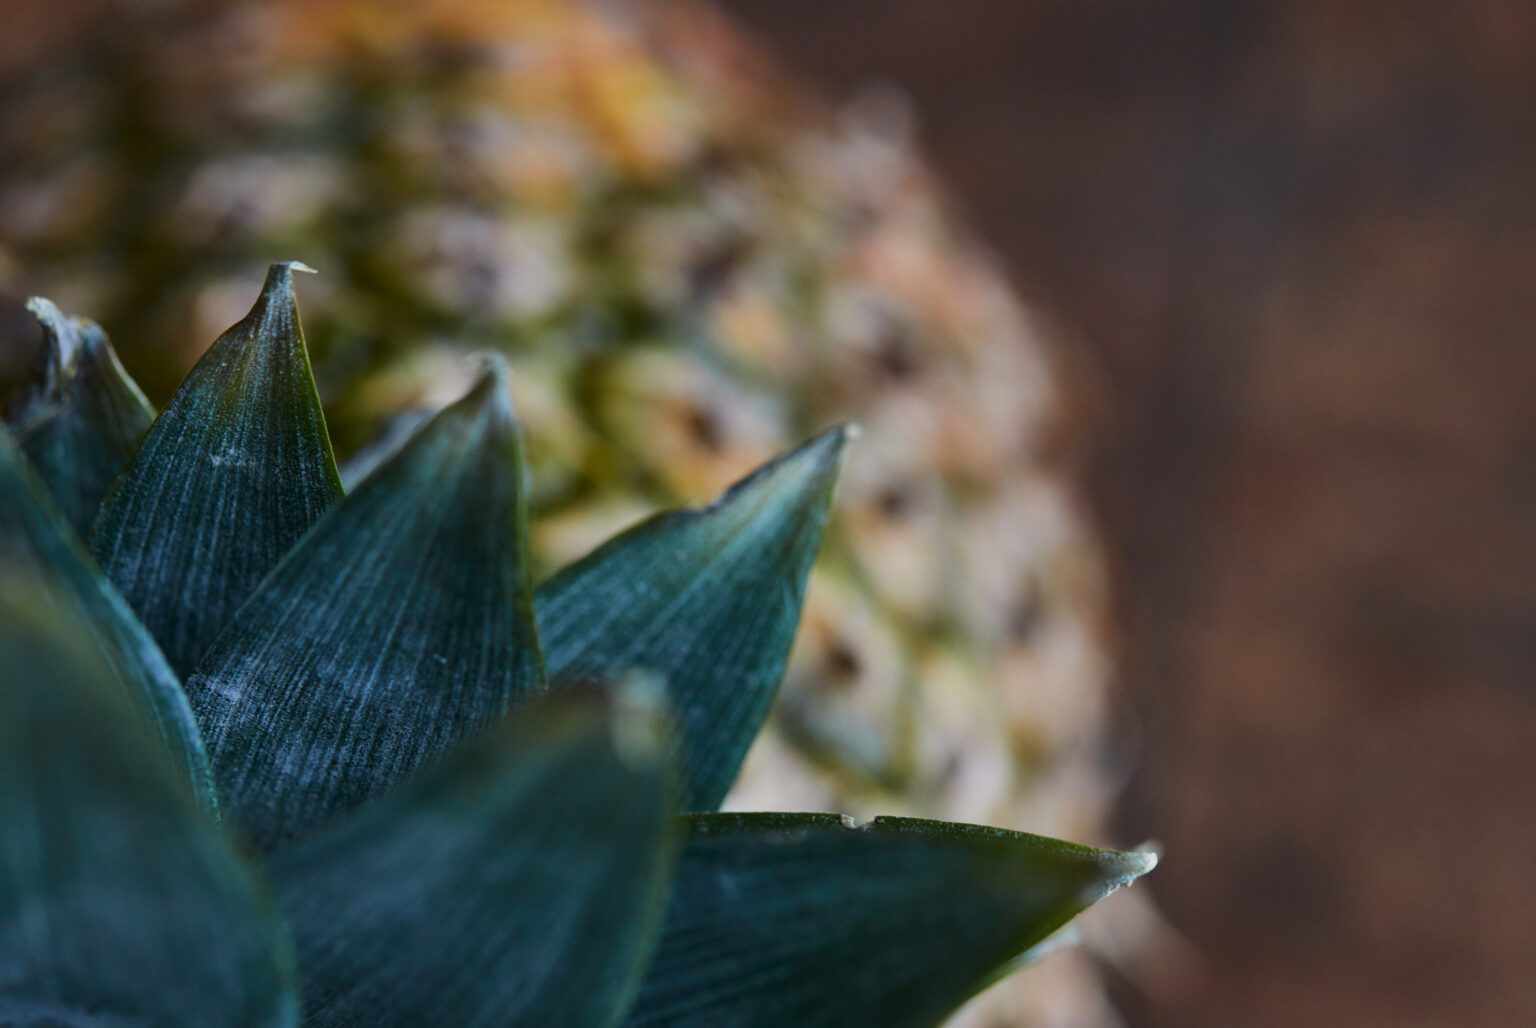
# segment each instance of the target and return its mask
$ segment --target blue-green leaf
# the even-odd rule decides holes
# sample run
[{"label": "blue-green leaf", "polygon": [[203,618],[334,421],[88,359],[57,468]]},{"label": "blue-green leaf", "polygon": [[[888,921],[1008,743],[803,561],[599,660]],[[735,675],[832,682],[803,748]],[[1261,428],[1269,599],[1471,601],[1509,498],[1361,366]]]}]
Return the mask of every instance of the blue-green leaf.
[{"label": "blue-green leaf", "polygon": [[82,635],[110,668],[157,733],[165,751],[192,793],[212,812],[216,805],[210,768],[190,706],[178,680],[155,643],[112,586],[105,580],[10,441],[0,432],[0,565],[29,577],[35,591],[31,601],[36,607],[54,609],[82,624]]},{"label": "blue-green leaf", "polygon": [[8,423],[35,471],[81,538],[87,534],[105,495],[131,457],[154,416],[153,409],[120,364],[103,331],[92,322],[66,317],[49,300],[34,297],[28,305],[43,327],[44,342],[34,374]]},{"label": "blue-green leaf", "polygon": [[215,341],[147,432],[134,459],[107,498],[91,533],[91,551],[158,642],[177,673],[186,675],[239,606],[300,537],[341,496],[341,488],[301,332],[291,281],[295,263],[271,267],[262,294],[249,314]]},{"label": "blue-green leaf", "polygon": [[0,583],[0,1024],[113,1028],[126,1025],[165,1028],[276,1028],[296,1024],[297,1002],[291,962],[278,917],[227,839],[194,803],[151,732],[126,699],[124,685],[97,653],[90,632],[60,608],[40,608],[35,601],[40,585],[6,562]]},{"label": "blue-green leaf", "polygon": [[725,796],[775,696],[798,622],[806,580],[823,535],[846,430],[840,427],[767,464],[704,509],[667,512],[626,531],[539,587],[535,599],[551,682],[613,679],[635,669],[651,670],[668,682],[669,704],[679,721],[685,810],[714,810]]},{"label": "blue-green leaf", "polygon": [[833,815],[719,814],[685,817],[690,832],[679,866],[662,938],[628,1025],[637,1026],[768,1028],[845,1028],[849,1025],[918,1028],[934,1025],[1088,905],[1154,866],[1152,854],[1104,851],[1004,830],[903,818],[882,818],[864,826]]},{"label": "blue-green leaf", "polygon": [[260,848],[270,848],[357,805],[471,733],[503,717],[514,701],[542,688],[543,676],[528,575],[521,444],[500,357],[466,397],[442,412],[313,528],[238,612],[187,683],[223,796]]},{"label": "blue-green leaf", "polygon": [[616,1024],[632,1000],[663,913],[675,853],[666,748],[653,713],[642,708],[605,713],[602,704],[567,694],[523,707],[512,720],[347,819],[276,854],[272,867],[291,918],[305,981],[307,1024],[317,1026],[389,1025],[583,1028]]}]

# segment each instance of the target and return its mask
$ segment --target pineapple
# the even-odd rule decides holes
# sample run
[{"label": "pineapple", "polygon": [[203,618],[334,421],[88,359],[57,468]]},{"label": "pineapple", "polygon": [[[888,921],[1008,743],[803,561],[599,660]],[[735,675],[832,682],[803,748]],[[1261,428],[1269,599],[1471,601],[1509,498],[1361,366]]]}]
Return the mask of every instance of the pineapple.
[{"label": "pineapple", "polygon": [[[648,518],[533,589],[523,444],[501,356],[491,356],[473,385],[343,495],[298,322],[290,264],[274,265],[254,310],[215,342],[165,408],[133,443],[118,400],[140,396],[99,329],[35,300],[46,344],[16,425],[19,448],[0,430],[0,997],[4,1024],[261,1028],[379,1025],[634,1026],[929,1026],[1038,949],[1080,910],[1151,869],[1154,855],[1099,850],[1005,830],[900,817],[716,813],[780,684],[848,433],[837,427],[766,463],[707,507]],[[102,499],[84,541],[54,500]],[[114,463],[122,472],[104,489],[98,471]]]},{"label": "pineapple", "polygon": [[[360,481],[429,418],[472,385],[465,353],[494,348],[516,361],[512,387],[527,437],[533,574],[541,578],[656,507],[702,502],[796,440],[844,420],[863,426],[775,708],[726,806],[959,818],[1103,842],[1117,778],[1105,764],[1109,650],[1104,566],[1072,478],[1052,444],[1069,403],[1044,342],[988,257],[959,223],[915,155],[902,111],[878,98],[832,114],[805,98],[715,15],[696,5],[554,0],[426,0],[413,4],[313,0],[269,5],[132,5],[7,83],[0,111],[0,284],[101,315],[151,398],[165,398],[214,332],[238,317],[273,254],[295,254],[324,273],[304,287],[314,371],[347,483]],[[1077,953],[1051,966],[1059,985],[1003,991],[970,1010],[972,1025],[1113,1025],[1089,959]]]}]

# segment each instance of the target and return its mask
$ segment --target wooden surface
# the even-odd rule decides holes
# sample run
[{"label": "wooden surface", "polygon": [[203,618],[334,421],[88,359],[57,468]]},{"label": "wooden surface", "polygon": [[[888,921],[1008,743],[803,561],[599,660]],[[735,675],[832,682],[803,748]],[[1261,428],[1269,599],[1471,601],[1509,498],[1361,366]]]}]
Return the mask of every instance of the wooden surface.
[{"label": "wooden surface", "polygon": [[1104,419],[1094,478],[1098,502],[1120,562],[1129,627],[1125,683],[1144,732],[1142,766],[1123,811],[1125,837],[1159,836],[1168,854],[1153,883],[1167,911],[1206,955],[1207,986],[1177,1001],[1124,996],[1134,1025],[1504,1026],[1536,1023],[1536,894],[1528,875],[1536,854],[1536,562],[1536,7],[1520,0],[1208,2],[1201,0],[728,0],[726,6],[835,98],[874,78],[895,81],[915,99],[927,148],[1029,294],[1077,329],[1078,353],[1097,368]]}]

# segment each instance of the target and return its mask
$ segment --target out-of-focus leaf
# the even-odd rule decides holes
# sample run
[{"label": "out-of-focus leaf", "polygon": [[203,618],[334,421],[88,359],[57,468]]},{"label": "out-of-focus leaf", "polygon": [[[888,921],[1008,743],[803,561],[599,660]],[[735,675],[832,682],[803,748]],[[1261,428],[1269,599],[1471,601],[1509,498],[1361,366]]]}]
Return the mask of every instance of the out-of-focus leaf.
[{"label": "out-of-focus leaf", "polygon": [[25,574],[35,590],[30,600],[35,607],[53,609],[80,623],[82,636],[111,669],[127,694],[154,727],[167,754],[194,795],[212,812],[215,807],[215,796],[209,764],[193,715],[181,685],[153,640],[109,582],[100,573],[9,440],[0,433],[0,565],[10,574]]},{"label": "out-of-focus leaf", "polygon": [[108,496],[92,530],[90,546],[102,568],[139,615],[177,672],[185,676],[258,582],[342,493],[298,320],[291,279],[296,264],[273,264],[261,295],[249,314],[214,342],[146,434],[133,461]]},{"label": "out-of-focus leaf", "polygon": [[660,923],[675,854],[666,749],[655,714],[643,708],[606,711],[590,698],[565,694],[522,707],[512,720],[345,820],[276,854],[272,868],[289,912],[305,981],[306,1025],[398,1025],[576,1027],[614,1025],[631,1002]]},{"label": "out-of-focus leaf", "polygon": [[187,684],[226,803],[261,848],[270,848],[357,805],[472,732],[502,717],[515,700],[542,688],[543,673],[529,584],[520,441],[500,357],[467,396],[438,415],[317,525],[259,587],[201,662]]},{"label": "out-of-focus leaf", "polygon": [[92,322],[65,317],[52,302],[36,296],[27,305],[43,326],[44,344],[31,379],[9,422],[23,452],[77,533],[84,539],[103,499],[133,453],[155,414],[144,396],[120,364],[104,332]]},{"label": "out-of-focus leaf", "polygon": [[679,721],[685,810],[715,809],[728,791],[777,691],[800,615],[806,579],[820,544],[847,430],[839,427],[765,465],[706,508],[662,513],[619,535],[539,587],[535,598],[551,682],[613,679],[635,669],[651,670],[668,682],[669,704]]},{"label": "out-of-focus leaf", "polygon": [[88,1028],[152,1025],[168,1028],[275,1028],[295,1024],[298,1004],[291,963],[277,914],[218,827],[196,806],[86,631],[57,608],[39,608],[34,598],[43,587],[7,563],[0,583],[0,1024]]},{"label": "out-of-focus leaf", "polygon": [[1156,861],[1151,854],[1104,851],[1004,830],[903,818],[882,818],[864,826],[833,815],[719,814],[685,817],[689,830],[660,944],[629,1022],[629,1026],[796,1028],[919,1028],[935,1024],[1091,903],[1149,870]]}]

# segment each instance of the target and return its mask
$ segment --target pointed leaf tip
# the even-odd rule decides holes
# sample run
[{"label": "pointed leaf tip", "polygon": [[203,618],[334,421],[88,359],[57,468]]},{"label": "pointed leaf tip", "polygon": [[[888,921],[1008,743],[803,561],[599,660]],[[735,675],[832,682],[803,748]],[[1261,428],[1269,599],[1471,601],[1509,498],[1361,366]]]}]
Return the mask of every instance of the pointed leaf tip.
[{"label": "pointed leaf tip", "polygon": [[69,363],[78,340],[80,323],[66,317],[56,304],[43,296],[31,296],[26,303],[26,308],[40,323],[44,330],[44,350],[39,360],[61,372]]},{"label": "pointed leaf tip", "polygon": [[103,505],[92,532],[91,550],[160,644],[177,673],[185,675],[260,580],[324,512],[337,501],[342,493],[289,282],[292,265],[274,265],[251,312],[216,340],[145,435],[136,455]]},{"label": "pointed leaf tip", "polygon": [[1126,851],[1101,851],[1104,855],[1101,859],[1106,878],[1106,887],[1101,895],[1106,895],[1130,884],[1154,870],[1161,861],[1161,850],[1149,844],[1134,850]]},{"label": "pointed leaf tip", "polygon": [[458,403],[485,410],[493,417],[494,423],[509,431],[516,428],[516,419],[511,390],[511,369],[505,357],[498,353],[487,351],[476,355],[481,364],[481,372],[466,394]]},{"label": "pointed leaf tip", "polygon": [[62,320],[63,316],[56,304],[48,298],[38,295],[33,295],[28,298],[25,304],[26,309],[41,321],[45,322]]},{"label": "pointed leaf tip", "polygon": [[829,428],[793,449],[784,452],[766,462],[743,479],[729,488],[713,506],[727,501],[739,492],[748,491],[769,478],[780,483],[779,488],[786,490],[799,490],[809,493],[830,492],[849,442],[859,437],[859,429],[850,423]]},{"label": "pointed leaf tip", "polygon": [[310,274],[319,274],[318,270],[298,260],[292,260],[281,262],[276,262],[269,267],[269,276],[275,272],[282,271],[290,273],[295,272]]},{"label": "pointed leaf tip", "polygon": [[122,367],[100,327],[87,320],[68,317],[48,299],[33,296],[27,304],[43,329],[43,345],[8,423],[29,462],[74,529],[83,539],[102,501],[134,451],[153,418],[153,409]]},{"label": "pointed leaf tip", "polygon": [[273,309],[276,303],[297,310],[292,277],[294,273],[319,274],[315,270],[299,260],[272,263],[269,267],[257,302],[249,316],[255,316],[259,310],[265,312]]},{"label": "pointed leaf tip", "polygon": [[712,814],[685,817],[689,835],[679,866],[662,938],[628,1025],[686,1028],[722,1025],[840,1028],[854,1023],[894,1028],[929,1028],[1004,973],[1091,903],[1150,867],[1150,854],[1105,851],[1001,829],[906,818],[879,818],[865,825],[832,815]]},{"label": "pointed leaf tip", "polygon": [[258,846],[267,850],[341,815],[507,712],[514,702],[543,689],[543,666],[534,619],[528,568],[521,440],[503,400],[483,382],[436,416],[317,525],[262,583],[208,652],[187,683],[224,797]]},{"label": "pointed leaf tip", "polygon": [[638,670],[651,670],[667,682],[669,704],[679,722],[685,810],[713,810],[723,799],[775,696],[797,625],[807,577],[823,535],[839,462],[849,436],[846,428],[835,428],[760,467],[705,508],[662,513],[623,533],[541,586],[535,599],[551,682],[611,680]]},{"label": "pointed leaf tip", "polygon": [[248,326],[249,338],[245,345],[266,348],[279,348],[296,342],[302,347],[303,337],[292,276],[294,271],[304,270],[308,267],[297,261],[270,264],[262,288],[246,317],[229,331],[233,332],[243,326]]}]

